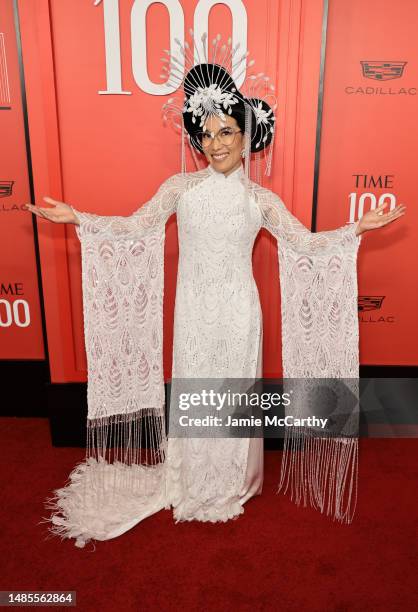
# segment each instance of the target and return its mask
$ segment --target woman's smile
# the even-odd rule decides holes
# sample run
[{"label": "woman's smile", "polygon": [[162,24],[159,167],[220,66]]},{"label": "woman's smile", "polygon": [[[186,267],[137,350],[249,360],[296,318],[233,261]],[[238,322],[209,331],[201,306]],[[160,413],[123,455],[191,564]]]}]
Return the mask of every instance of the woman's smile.
[{"label": "woman's smile", "polygon": [[229,152],[224,152],[222,153],[212,153],[211,155],[213,160],[216,161],[221,161],[225,159],[229,154]]}]

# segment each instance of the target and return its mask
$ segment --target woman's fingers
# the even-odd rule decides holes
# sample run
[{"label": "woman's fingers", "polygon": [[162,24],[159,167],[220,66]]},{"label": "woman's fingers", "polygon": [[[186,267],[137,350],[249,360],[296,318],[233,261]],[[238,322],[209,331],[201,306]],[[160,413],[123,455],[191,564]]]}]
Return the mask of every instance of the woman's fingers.
[{"label": "woman's fingers", "polygon": [[[55,208],[56,206],[60,204],[65,204],[51,198],[47,196],[46,196],[42,198],[44,199],[43,200],[51,206]],[[44,207],[37,206],[35,207],[31,204],[30,205],[29,203],[24,206],[28,209],[34,211],[35,208],[38,210],[49,211],[53,210],[53,208],[49,207],[48,208]]]},{"label": "woman's fingers", "polygon": [[399,206],[394,206],[396,207],[385,214],[389,215],[393,215],[391,214],[398,212],[400,210],[405,210],[406,208],[405,204],[399,204]]},{"label": "woman's fingers", "polygon": [[47,196],[43,197],[43,201],[44,200],[53,206],[57,206],[57,204],[62,204],[62,202],[60,202],[51,198]]},{"label": "woman's fingers", "polygon": [[30,204],[26,204],[26,209],[27,209],[34,213],[38,215],[38,216],[44,214],[42,213],[47,212],[51,210],[52,209],[42,208],[44,207],[35,206]]},{"label": "woman's fingers", "polygon": [[40,215],[43,219],[44,218],[48,219],[48,216],[45,210],[39,209],[39,217]]},{"label": "woman's fingers", "polygon": [[390,219],[390,218],[394,218],[399,216],[405,212],[406,208],[406,207],[402,205],[397,207],[388,213],[386,217]]},{"label": "woman's fingers", "polygon": [[38,216],[42,216],[41,215],[39,208],[34,206],[30,204],[26,204],[25,207],[28,210]]},{"label": "woman's fingers", "polygon": [[400,205],[385,215],[384,219],[382,220],[384,225],[385,225],[391,222],[405,214],[406,210],[406,206],[402,205]]},{"label": "woman's fingers", "polygon": [[406,205],[401,205],[397,206],[393,209],[392,210],[385,213],[383,211],[383,207],[386,205],[382,205],[378,207],[377,207],[374,212],[381,216],[383,216],[386,218],[390,217],[406,209]]},{"label": "woman's fingers", "polygon": [[37,216],[51,221],[55,221],[59,219],[58,218],[56,214],[54,213],[54,209],[35,206],[31,204],[27,204],[26,203],[25,208]]}]

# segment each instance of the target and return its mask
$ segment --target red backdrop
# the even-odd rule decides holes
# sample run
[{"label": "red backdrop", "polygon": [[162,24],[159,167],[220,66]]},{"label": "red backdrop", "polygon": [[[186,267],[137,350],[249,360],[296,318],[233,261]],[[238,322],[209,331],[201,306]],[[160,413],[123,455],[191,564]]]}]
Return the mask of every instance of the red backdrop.
[{"label": "red backdrop", "polygon": [[388,210],[401,203],[407,206],[407,214],[391,225],[378,231],[365,234],[359,261],[360,355],[362,364],[397,365],[418,365],[418,325],[416,316],[418,297],[418,272],[417,268],[418,222],[416,172],[415,168],[418,136],[417,104],[418,72],[417,68],[418,46],[416,27],[418,20],[418,3],[414,0],[404,0],[399,3],[379,0],[355,1],[331,0],[328,27],[319,193],[319,229],[336,226],[340,217],[340,208],[344,207],[344,221],[353,219],[386,201]]},{"label": "red backdrop", "polygon": [[[276,86],[278,101],[278,136],[275,143],[273,177],[268,186],[280,194],[290,210],[307,226],[311,225],[323,4],[314,0],[229,0],[222,3],[208,0],[172,0],[150,3],[145,22],[147,57],[138,56],[137,49],[141,42],[139,12],[146,0],[104,0],[94,7],[93,1],[18,1],[21,28],[36,200],[39,205],[45,195],[71,203],[81,210],[105,214],[129,214],[152,195],[164,179],[179,170],[179,140],[172,128],[163,126],[160,107],[167,98],[144,91],[144,78],[160,84],[162,49],[169,47],[169,7],[173,26],[194,27],[195,15],[212,7],[209,20],[210,35],[219,32],[227,38],[232,32],[232,12],[242,29],[246,20],[248,47],[259,71],[269,74]],[[392,3],[331,0],[328,28],[318,206],[318,229],[335,229],[350,220],[350,203],[356,220],[361,195],[366,192],[378,198],[384,193],[394,193],[398,202],[412,203],[414,184],[412,171],[413,156],[407,146],[418,132],[413,110],[417,71],[412,60],[417,45],[408,30],[418,12],[412,0],[402,3],[393,17]],[[416,324],[412,317],[417,275],[412,268],[414,235],[418,224],[411,205],[406,216],[394,226],[364,237],[359,258],[361,307],[374,307],[361,313],[396,317],[395,321],[361,322],[361,363],[417,364]],[[85,380],[79,244],[73,228],[38,222],[50,362],[53,382]],[[262,301],[264,324],[264,376],[281,375],[280,311],[276,243],[264,230],[258,237],[254,251],[254,270]],[[168,222],[165,258],[164,362],[166,379],[171,375],[172,326],[178,246],[175,217]],[[360,61],[396,62],[410,60],[401,76],[383,83],[371,71],[390,72],[391,66],[364,68]],[[390,88],[402,86],[412,90],[407,94],[351,93],[346,88]],[[395,176],[384,187],[359,184],[352,175]],[[109,52],[109,15],[118,16]],[[364,212],[373,205],[373,197],[365,198]]]},{"label": "red backdrop", "polygon": [[0,359],[43,359],[44,355],[35,250],[32,220],[20,207],[30,199],[29,184],[22,101],[19,74],[19,65],[12,5],[11,1],[1,3],[0,10],[0,198]]}]

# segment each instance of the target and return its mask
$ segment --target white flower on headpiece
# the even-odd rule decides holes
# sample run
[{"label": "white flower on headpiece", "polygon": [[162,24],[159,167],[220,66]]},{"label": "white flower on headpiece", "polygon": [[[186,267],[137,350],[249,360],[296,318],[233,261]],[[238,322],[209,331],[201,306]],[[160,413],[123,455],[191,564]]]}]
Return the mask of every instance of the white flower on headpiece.
[{"label": "white flower on headpiece", "polygon": [[259,100],[258,104],[253,106],[254,113],[256,117],[256,120],[257,124],[263,123],[264,124],[268,126],[271,120],[269,118],[272,113],[272,109],[270,107],[269,111],[265,111],[262,106],[262,102],[260,101]]},{"label": "white flower on headpiece", "polygon": [[221,119],[225,119],[222,107],[230,114],[232,113],[232,105],[239,101],[230,91],[223,91],[221,87],[217,84],[213,84],[208,87],[198,87],[195,92],[186,102],[184,107],[184,111],[193,113],[192,122],[195,123],[197,117],[201,117],[200,126],[203,126],[206,116],[212,114],[218,115]]}]

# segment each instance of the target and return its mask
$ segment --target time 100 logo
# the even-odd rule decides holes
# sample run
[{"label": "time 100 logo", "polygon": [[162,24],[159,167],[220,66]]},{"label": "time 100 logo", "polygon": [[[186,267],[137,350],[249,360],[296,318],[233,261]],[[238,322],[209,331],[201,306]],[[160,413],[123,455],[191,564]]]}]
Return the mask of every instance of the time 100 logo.
[{"label": "time 100 logo", "polygon": [[31,323],[29,305],[26,300],[18,299],[12,302],[12,303],[5,299],[0,299],[0,327],[6,328],[10,327],[14,324],[18,327],[28,327]]},{"label": "time 100 logo", "polygon": [[[175,54],[177,59],[176,63],[180,71],[184,71],[184,57],[180,52],[176,39],[183,45],[185,40],[185,20],[184,13],[180,0],[133,0],[131,14],[131,34],[132,66],[133,76],[137,84],[144,92],[154,95],[166,95],[176,91],[176,86],[163,83],[155,83],[150,80],[147,72],[146,15],[148,8],[153,4],[162,4],[167,8],[170,25],[170,53]],[[208,40],[204,49],[201,39],[202,35],[208,31],[209,12],[214,5],[223,4],[230,9],[232,16],[232,45],[233,49],[238,43],[239,57],[247,54],[247,12],[242,0],[199,0],[196,6],[194,14],[194,39],[195,43],[194,56],[195,63],[200,63],[204,57],[208,57]],[[96,0],[93,5],[103,4],[106,73],[107,89],[97,92],[101,94],[129,94],[133,93],[122,88],[119,17],[119,0]],[[236,74],[232,71],[238,87],[242,86],[246,75],[245,71]]]}]

